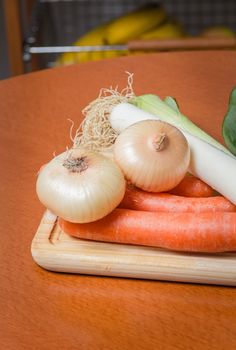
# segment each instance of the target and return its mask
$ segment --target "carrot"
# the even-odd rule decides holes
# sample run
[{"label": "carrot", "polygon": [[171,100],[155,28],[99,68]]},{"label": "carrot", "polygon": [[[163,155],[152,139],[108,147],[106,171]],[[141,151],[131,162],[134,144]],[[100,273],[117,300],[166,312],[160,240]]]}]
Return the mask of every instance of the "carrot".
[{"label": "carrot", "polygon": [[214,195],[215,193],[212,187],[196,177],[189,174],[187,174],[183,179],[176,187],[169,191],[168,192],[172,194],[177,195],[189,197],[210,197]]},{"label": "carrot", "polygon": [[193,213],[159,213],[140,211],[125,209],[115,209],[114,211],[102,219],[91,223],[81,224],[71,223],[59,218],[59,225],[64,232],[77,238],[91,240],[107,242],[159,247],[171,250],[181,251],[202,252],[210,252],[215,253],[217,252],[236,251],[236,213],[200,213],[196,215]]},{"label": "carrot", "polygon": [[190,197],[177,196],[172,194],[166,193],[156,193],[143,191],[131,186],[127,186],[127,188],[124,197],[119,206],[120,208],[124,208],[128,209],[148,211],[163,212],[192,212],[196,213],[205,212],[236,212],[236,206],[228,200],[222,196],[218,196],[198,198]]}]

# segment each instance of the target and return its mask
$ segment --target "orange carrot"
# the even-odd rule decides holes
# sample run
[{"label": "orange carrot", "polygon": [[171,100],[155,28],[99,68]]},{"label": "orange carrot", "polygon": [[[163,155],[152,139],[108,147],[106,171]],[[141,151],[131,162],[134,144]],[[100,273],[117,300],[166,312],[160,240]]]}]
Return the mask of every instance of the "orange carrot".
[{"label": "orange carrot", "polygon": [[228,200],[222,196],[205,197],[201,198],[177,196],[172,194],[166,193],[156,193],[143,191],[131,186],[127,186],[126,192],[124,197],[119,206],[120,208],[124,208],[128,209],[148,211],[163,212],[192,212],[196,213],[205,212],[236,212],[236,206]]},{"label": "orange carrot", "polygon": [[176,187],[169,191],[168,192],[172,194],[177,195],[189,197],[209,197],[213,196],[215,192],[214,192],[213,188],[198,178],[189,174],[187,174],[183,179]]},{"label": "orange carrot", "polygon": [[70,235],[83,239],[107,242],[149,246],[165,248],[170,250],[200,252],[214,252],[236,251],[236,213],[200,213],[196,215],[193,213],[159,213],[121,209],[115,209],[113,212],[98,221],[86,224],[80,224],[72,223],[59,219],[59,224],[63,231]]}]

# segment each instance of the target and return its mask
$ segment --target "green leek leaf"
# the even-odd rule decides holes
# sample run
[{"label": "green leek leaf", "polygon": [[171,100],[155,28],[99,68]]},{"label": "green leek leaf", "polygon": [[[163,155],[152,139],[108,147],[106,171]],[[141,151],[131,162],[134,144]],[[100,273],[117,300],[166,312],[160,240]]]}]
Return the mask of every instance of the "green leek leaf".
[{"label": "green leek leaf", "polygon": [[235,155],[236,155],[236,87],[234,87],[230,94],[228,108],[226,115],[225,115],[222,127],[222,132],[225,143],[229,150]]},{"label": "green leek leaf", "polygon": [[167,96],[164,98],[164,102],[176,112],[179,113],[180,111],[179,112],[179,107],[177,102],[176,99],[170,96]]}]

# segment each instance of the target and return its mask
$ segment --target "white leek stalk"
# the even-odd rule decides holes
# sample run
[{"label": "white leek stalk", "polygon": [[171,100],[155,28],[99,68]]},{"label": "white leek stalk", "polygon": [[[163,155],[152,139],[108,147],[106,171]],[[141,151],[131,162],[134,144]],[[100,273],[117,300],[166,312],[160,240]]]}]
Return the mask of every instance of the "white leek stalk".
[{"label": "white leek stalk", "polygon": [[114,107],[110,116],[110,122],[113,128],[119,133],[127,127],[139,121],[150,119],[165,121],[175,126],[181,130],[185,136],[189,144],[191,152],[191,158],[189,170],[191,173],[208,184],[218,192],[227,198],[233,203],[236,204],[236,187],[235,183],[236,179],[236,159],[227,149],[214,139],[204,132],[194,124],[186,117],[181,115],[178,109],[170,107],[167,103],[162,101],[155,107],[151,104],[151,108],[147,108],[148,102],[142,103],[141,107],[145,109],[152,109],[154,113],[150,113],[129,103],[121,103]]},{"label": "white leek stalk", "polygon": [[212,145],[186,132],[183,132],[190,146],[191,155],[190,160],[189,172],[202,180],[231,201],[233,203],[236,205],[236,158],[218,149]]}]

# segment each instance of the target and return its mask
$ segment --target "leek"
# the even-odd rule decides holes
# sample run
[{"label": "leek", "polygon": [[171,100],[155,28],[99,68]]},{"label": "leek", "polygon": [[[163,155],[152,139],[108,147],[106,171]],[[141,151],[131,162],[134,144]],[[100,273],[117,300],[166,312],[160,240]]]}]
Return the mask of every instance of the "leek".
[{"label": "leek", "polygon": [[222,128],[222,132],[225,143],[230,151],[235,155],[236,155],[236,86],[232,91],[230,95],[229,100],[228,109],[223,122]]},{"label": "leek", "polygon": [[167,97],[164,101],[158,96],[151,94],[147,94],[136,97],[132,102],[132,103],[139,108],[156,116],[160,119],[173,125],[183,131],[186,131],[191,134],[197,137],[223,151],[228,154],[231,154],[231,152],[212,137],[205,132],[195,124],[188,118],[180,112],[177,104],[173,98]]}]

